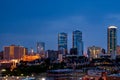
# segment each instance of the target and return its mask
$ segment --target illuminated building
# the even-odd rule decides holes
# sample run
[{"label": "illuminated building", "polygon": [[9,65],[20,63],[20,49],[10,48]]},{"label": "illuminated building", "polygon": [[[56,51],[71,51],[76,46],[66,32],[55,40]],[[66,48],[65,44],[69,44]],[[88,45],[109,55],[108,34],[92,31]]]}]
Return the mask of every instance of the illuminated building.
[{"label": "illuminated building", "polygon": [[59,33],[58,36],[58,51],[60,51],[60,53],[65,54],[67,54],[67,33]]},{"label": "illuminated building", "polygon": [[5,46],[4,48],[3,59],[5,60],[18,59],[20,60],[23,56],[27,54],[27,49],[25,47],[21,46],[18,46],[12,45],[10,46]]},{"label": "illuminated building", "polygon": [[107,36],[107,48],[108,54],[113,54],[114,53],[115,54],[116,53],[117,41],[117,27],[113,26],[109,26],[111,27],[108,27]]},{"label": "illuminated building", "polygon": [[90,47],[88,47],[88,53],[89,51],[88,56],[91,58],[98,58],[100,53],[101,53],[102,49],[102,48],[94,46]]},{"label": "illuminated building", "polygon": [[41,52],[45,51],[45,43],[43,42],[37,42],[37,53],[43,53]]},{"label": "illuminated building", "polygon": [[24,55],[22,58],[23,61],[33,61],[37,59],[40,59],[41,58],[40,55],[36,54],[37,55]]},{"label": "illuminated building", "polygon": [[73,42],[72,45],[73,43],[73,48],[77,48],[77,55],[82,56],[83,54],[83,45],[82,36],[82,32],[78,30],[74,31],[73,30],[73,35],[72,40],[73,38]]}]

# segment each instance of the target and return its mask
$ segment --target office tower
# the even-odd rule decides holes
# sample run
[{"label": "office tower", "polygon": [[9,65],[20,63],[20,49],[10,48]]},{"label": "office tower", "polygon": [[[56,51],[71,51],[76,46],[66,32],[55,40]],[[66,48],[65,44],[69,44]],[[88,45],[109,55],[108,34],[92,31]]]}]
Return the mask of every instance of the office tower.
[{"label": "office tower", "polygon": [[62,32],[64,33],[59,33],[58,36],[58,51],[63,54],[67,54],[67,33],[66,33]]},{"label": "office tower", "polygon": [[73,43],[73,48],[77,48],[77,55],[82,56],[83,56],[83,45],[82,36],[82,32],[78,30],[74,31],[73,30],[73,35],[72,40],[73,38],[73,42],[72,45]]},{"label": "office tower", "polygon": [[101,47],[93,46],[92,47],[88,47],[88,56],[91,58],[98,58],[102,51],[102,48]]},{"label": "office tower", "polygon": [[27,54],[27,49],[22,46],[18,46],[13,45],[9,46],[5,46],[4,49],[3,57],[5,60],[18,59],[20,60],[23,56]]},{"label": "office tower", "polygon": [[45,51],[45,43],[43,42],[37,42],[37,53],[41,53],[41,52]]},{"label": "office tower", "polygon": [[107,48],[108,54],[115,54],[116,53],[117,41],[117,27],[113,26],[109,26],[111,27],[108,27],[107,36]]}]

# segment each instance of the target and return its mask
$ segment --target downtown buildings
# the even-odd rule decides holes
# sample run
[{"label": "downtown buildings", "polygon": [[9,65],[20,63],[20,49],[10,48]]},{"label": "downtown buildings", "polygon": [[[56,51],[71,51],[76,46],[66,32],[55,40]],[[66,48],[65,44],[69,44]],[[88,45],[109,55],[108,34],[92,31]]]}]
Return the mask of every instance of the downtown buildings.
[{"label": "downtown buildings", "polygon": [[30,61],[38,59],[39,59],[42,57],[38,54],[33,54],[29,53],[28,55],[28,49],[22,46],[11,45],[9,46],[5,46],[3,52],[3,60],[12,61],[10,60],[15,60],[20,61],[21,60],[26,61]]},{"label": "downtown buildings", "polygon": [[[64,32],[58,34],[58,53],[64,54],[62,55],[71,54],[71,55],[78,55],[78,56],[83,56],[83,39],[82,39],[82,32],[78,30],[76,30],[72,32],[72,35],[69,36],[72,36],[72,42],[71,42],[72,43],[72,46],[70,51],[68,51],[68,34]],[[117,27],[113,26],[108,27],[107,32],[108,33],[107,40],[109,41],[107,43],[108,43],[108,52],[106,53],[111,54],[111,53],[116,53],[116,46],[117,46]],[[37,47],[37,53],[44,53],[45,50],[45,43],[42,42],[37,42],[37,46],[36,47]],[[93,48],[91,48],[91,50],[93,49],[93,51],[91,51],[91,54],[95,54],[92,52],[95,51],[96,49],[94,50],[94,47]],[[93,56],[93,57],[96,57],[98,55],[98,53],[95,53],[96,55]],[[31,53],[32,53],[32,50],[31,50]],[[92,55],[90,55],[92,57]],[[90,49],[90,48],[89,48]],[[51,51],[52,52],[52,51]],[[118,52],[118,51],[117,52]],[[100,53],[100,52],[99,52]]]},{"label": "downtown buildings", "polygon": [[[102,48],[101,49],[93,46],[93,47],[88,47],[88,55],[89,55],[89,57],[91,57],[91,58],[96,58],[99,57],[99,54],[102,56],[111,56],[111,59],[115,59],[117,54],[118,55],[119,52],[119,47],[117,46],[117,27],[116,26],[110,26],[107,28],[107,55],[104,50],[104,52]],[[97,52],[99,52],[98,54]],[[103,54],[102,53],[103,53]],[[102,54],[102,55],[101,54]]]},{"label": "downtown buildings", "polygon": [[[82,36],[82,32],[78,30],[74,30],[76,31],[73,31],[72,36],[72,47],[70,53],[70,54],[74,55],[83,56],[83,45]],[[67,33],[66,33],[62,32],[64,33],[59,33],[58,36],[58,51],[60,51],[60,53],[65,54],[69,53],[68,52],[67,45],[67,37],[68,39]]]}]

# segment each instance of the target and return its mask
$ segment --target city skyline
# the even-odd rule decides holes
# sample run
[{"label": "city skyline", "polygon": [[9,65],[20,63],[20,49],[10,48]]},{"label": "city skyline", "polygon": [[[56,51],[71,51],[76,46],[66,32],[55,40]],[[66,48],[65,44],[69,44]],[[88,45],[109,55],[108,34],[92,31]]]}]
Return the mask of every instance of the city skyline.
[{"label": "city skyline", "polygon": [[107,28],[110,26],[114,26],[118,27],[117,32],[117,36],[118,46],[120,43],[120,29],[119,31],[120,22],[119,24],[120,18],[120,11],[119,0],[113,1],[115,0],[109,0],[111,1],[105,0],[96,1],[94,0],[91,1],[87,0],[82,1],[76,0],[77,1],[71,0],[65,0],[67,1],[62,0],[58,1],[54,0],[51,1],[47,0],[46,1],[42,0],[35,0],[37,1],[29,0],[23,0],[19,1],[13,0],[11,1],[7,0],[3,0],[5,1],[0,1],[0,11],[1,9],[0,18],[0,28],[1,26],[0,33],[0,50],[4,50],[3,49],[4,46],[8,46],[12,44],[25,46],[26,47],[30,49],[32,46],[32,48],[36,48],[36,42],[45,42],[46,46],[45,50],[49,49],[53,49],[57,50],[57,34],[61,32],[64,32],[68,34],[68,50],[73,47],[72,46],[72,32],[75,30],[79,30],[81,31],[83,35],[84,49],[86,52],[87,47],[94,45],[99,46],[106,49],[107,51]]}]

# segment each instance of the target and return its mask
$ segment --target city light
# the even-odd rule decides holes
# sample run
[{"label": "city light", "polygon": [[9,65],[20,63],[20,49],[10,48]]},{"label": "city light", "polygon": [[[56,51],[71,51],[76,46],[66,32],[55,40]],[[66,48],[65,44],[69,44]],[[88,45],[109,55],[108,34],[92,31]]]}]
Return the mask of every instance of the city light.
[{"label": "city light", "polygon": [[46,78],[42,78],[41,80],[46,80]]}]

